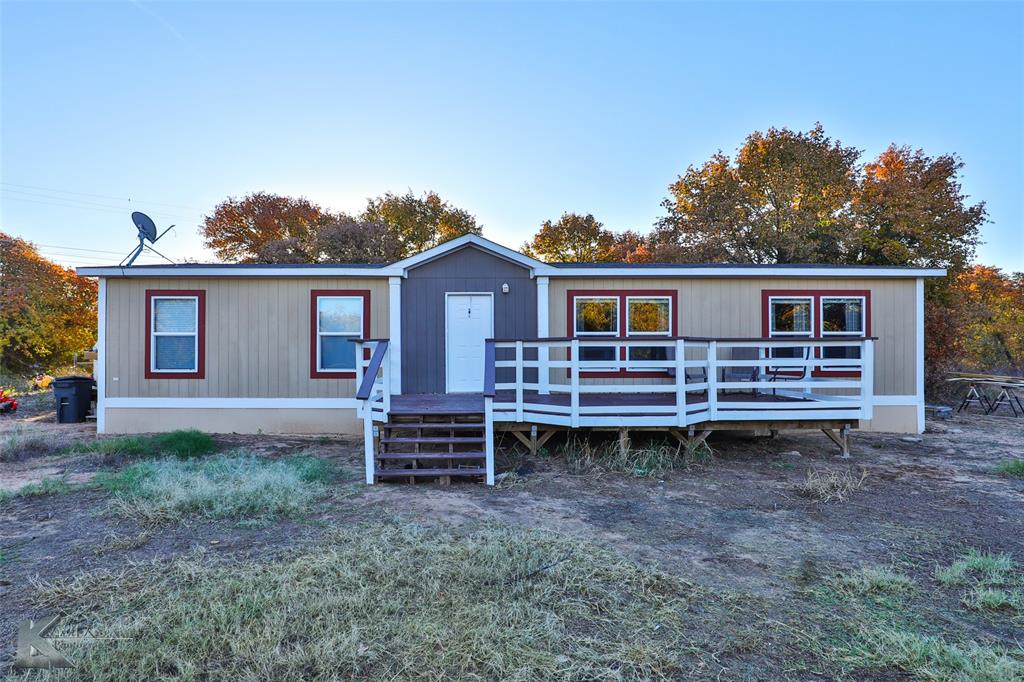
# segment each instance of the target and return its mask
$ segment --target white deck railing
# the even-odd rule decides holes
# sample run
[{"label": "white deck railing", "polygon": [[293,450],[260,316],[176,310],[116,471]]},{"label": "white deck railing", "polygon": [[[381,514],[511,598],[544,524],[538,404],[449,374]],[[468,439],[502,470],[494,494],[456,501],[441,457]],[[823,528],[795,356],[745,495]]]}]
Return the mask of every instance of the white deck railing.
[{"label": "white deck railing", "polygon": [[[824,338],[754,339],[666,338],[596,338],[508,340],[488,341],[493,347],[494,395],[490,406],[495,421],[546,423],[571,427],[600,426],[682,426],[717,421],[850,420],[871,419],[873,402],[873,339],[835,336]],[[665,348],[663,360],[634,360],[630,349]],[[857,357],[825,358],[827,347],[858,348]],[[614,349],[612,359],[582,359],[581,354],[589,348]]]},{"label": "white deck railing", "polygon": [[386,422],[390,411],[389,342],[385,340],[360,340],[355,342],[356,350],[356,396],[362,403],[360,410],[364,426],[364,451],[366,480],[367,484],[373,484],[375,473],[374,446],[374,422]]}]

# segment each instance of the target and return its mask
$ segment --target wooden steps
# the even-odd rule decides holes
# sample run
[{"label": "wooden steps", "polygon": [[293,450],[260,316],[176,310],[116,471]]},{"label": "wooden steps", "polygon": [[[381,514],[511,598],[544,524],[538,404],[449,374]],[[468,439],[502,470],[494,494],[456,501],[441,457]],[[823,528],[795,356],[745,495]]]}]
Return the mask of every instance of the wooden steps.
[{"label": "wooden steps", "polygon": [[389,421],[381,426],[375,454],[375,477],[379,481],[415,483],[433,479],[446,486],[453,479],[479,480],[486,475],[485,428],[484,416],[481,412],[442,408],[434,405],[424,405],[421,411],[405,410],[391,413]]}]

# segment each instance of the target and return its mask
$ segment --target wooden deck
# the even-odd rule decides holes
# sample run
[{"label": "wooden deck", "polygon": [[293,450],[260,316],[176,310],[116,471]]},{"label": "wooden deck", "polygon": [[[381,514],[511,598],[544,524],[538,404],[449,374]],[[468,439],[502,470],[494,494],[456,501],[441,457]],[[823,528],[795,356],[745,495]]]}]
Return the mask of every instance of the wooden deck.
[{"label": "wooden deck", "polygon": [[[483,393],[458,393],[454,394],[411,394],[395,395],[391,397],[391,414],[470,414],[483,413],[485,408]],[[675,405],[676,393],[659,393],[589,393],[580,395],[580,405],[584,407],[608,407],[608,414],[615,414],[615,407],[636,407],[641,406],[666,407]],[[811,399],[775,395],[764,393],[737,392],[728,394],[729,401],[736,403],[798,403],[817,402]],[[568,407],[571,399],[568,393],[540,394],[536,391],[524,391],[524,401],[536,405],[546,405]],[[495,403],[507,403],[515,400],[515,391],[499,390],[495,396]],[[687,393],[687,404],[702,404],[706,402],[705,394]],[[824,404],[821,409],[828,409],[828,405]]]}]

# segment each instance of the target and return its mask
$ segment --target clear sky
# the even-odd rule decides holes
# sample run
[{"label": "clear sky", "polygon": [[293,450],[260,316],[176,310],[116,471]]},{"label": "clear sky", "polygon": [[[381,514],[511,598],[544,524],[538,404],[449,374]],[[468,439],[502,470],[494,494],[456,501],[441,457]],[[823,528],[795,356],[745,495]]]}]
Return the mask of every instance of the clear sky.
[{"label": "clear sky", "polygon": [[732,153],[750,131],[779,125],[805,130],[820,120],[827,133],[874,156],[891,142],[923,148],[931,156],[954,151],[964,160],[963,185],[973,201],[986,200],[992,222],[984,227],[979,261],[1024,271],[1024,5],[1016,3],[800,4],[667,3],[653,4],[236,4],[122,2],[62,4],[2,2],[0,229],[33,240],[66,265],[115,262],[134,245],[130,210],[148,211],[160,226],[179,225],[157,246],[174,258],[209,259],[195,230],[203,215],[223,198],[259,190],[304,196],[335,210],[358,211],[368,198],[387,191],[432,190],[476,215],[488,237],[516,248],[545,220],[567,211],[592,212],[611,229],[650,229],[673,178],[719,149]]}]

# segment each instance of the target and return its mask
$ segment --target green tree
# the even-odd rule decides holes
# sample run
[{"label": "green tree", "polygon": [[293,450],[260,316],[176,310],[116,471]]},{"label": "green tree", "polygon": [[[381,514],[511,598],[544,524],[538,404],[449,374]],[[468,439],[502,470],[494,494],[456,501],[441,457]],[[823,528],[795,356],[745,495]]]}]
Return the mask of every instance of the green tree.
[{"label": "green tree", "polygon": [[522,252],[534,258],[548,262],[590,262],[609,261],[614,259],[615,235],[609,231],[591,214],[564,213],[558,221],[544,221],[539,230],[530,241],[523,245]]},{"label": "green tree", "polygon": [[427,192],[419,198],[410,190],[404,194],[387,193],[378,198],[370,199],[360,218],[367,223],[381,223],[389,227],[401,248],[401,257],[407,257],[465,234],[481,234],[482,228],[473,215],[442,200],[436,192]]}]

